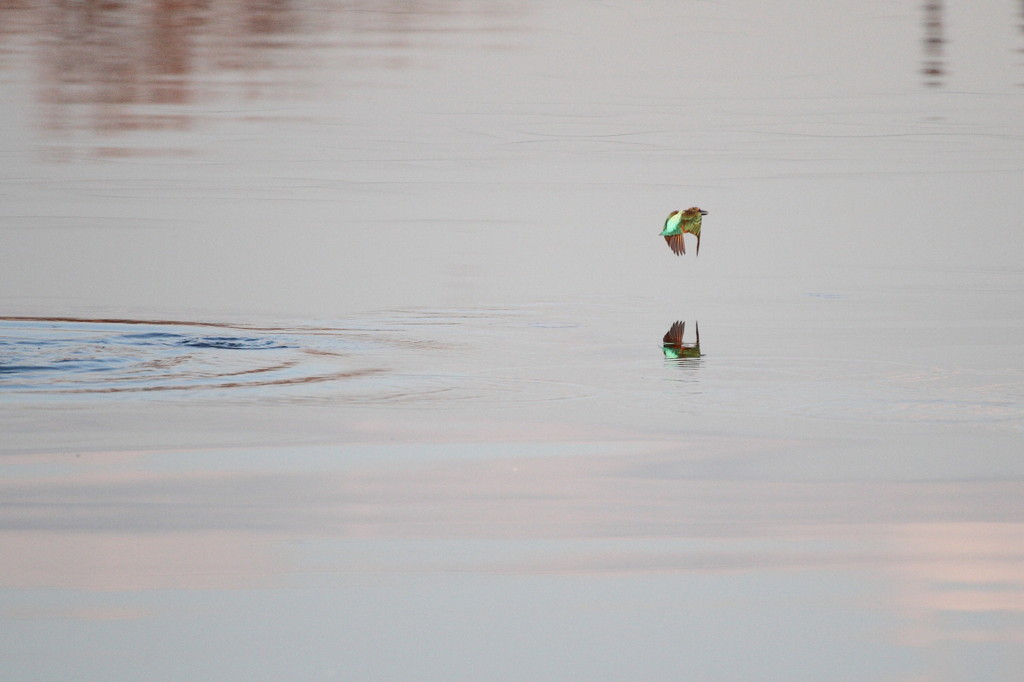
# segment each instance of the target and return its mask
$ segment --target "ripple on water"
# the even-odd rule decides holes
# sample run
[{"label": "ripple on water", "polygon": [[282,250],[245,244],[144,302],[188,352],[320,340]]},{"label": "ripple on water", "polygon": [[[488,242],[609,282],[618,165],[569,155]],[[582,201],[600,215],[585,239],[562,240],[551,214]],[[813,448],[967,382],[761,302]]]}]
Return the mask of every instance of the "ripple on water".
[{"label": "ripple on water", "polygon": [[309,384],[361,377],[381,370],[352,361],[352,343],[337,335],[272,329],[250,330],[217,325],[161,322],[19,319],[0,319],[0,386],[6,394],[97,394],[263,387]]},{"label": "ripple on water", "polygon": [[125,334],[110,340],[114,343],[123,343],[129,345],[152,345],[178,347],[213,348],[237,350],[257,350],[277,348],[293,348],[294,344],[271,338],[236,336],[226,336],[198,335],[164,332],[141,333]]},{"label": "ripple on water", "polygon": [[109,320],[0,318],[0,395],[10,400],[25,399],[28,395],[70,399],[76,396],[120,395],[157,397],[172,392],[215,396],[219,399],[349,402],[370,405],[426,407],[465,402],[512,403],[576,399],[590,394],[581,387],[571,383],[469,373],[429,371],[434,361],[457,356],[450,343],[430,339],[420,318],[407,323],[393,319],[386,327],[354,325],[346,328],[251,328],[181,322]]}]

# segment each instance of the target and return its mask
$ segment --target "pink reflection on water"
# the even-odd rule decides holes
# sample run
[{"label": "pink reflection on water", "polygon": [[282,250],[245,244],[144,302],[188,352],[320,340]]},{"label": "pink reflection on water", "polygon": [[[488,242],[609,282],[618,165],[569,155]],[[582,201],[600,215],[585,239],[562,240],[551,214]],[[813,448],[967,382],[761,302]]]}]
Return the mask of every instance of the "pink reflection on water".
[{"label": "pink reflection on water", "polygon": [[[218,101],[315,97],[328,73],[365,68],[401,69],[416,65],[407,52],[431,46],[454,48],[468,36],[499,34],[517,30],[517,18],[523,11],[514,3],[497,4],[409,2],[398,5],[369,1],[350,3],[278,0],[259,2],[202,2],[198,0],[164,0],[141,3],[88,1],[71,3],[47,2],[0,3],[0,48],[9,43],[12,54],[21,49],[39,66],[34,71],[42,112],[39,123],[47,132],[68,134],[79,129],[107,135],[137,131],[186,131],[200,118],[214,114],[196,109],[197,104]],[[118,146],[98,149],[101,154],[119,156],[155,153],[157,149],[127,149]],[[0,50],[0,68],[5,64]]]},{"label": "pink reflection on water", "polygon": [[[948,522],[928,524],[909,524],[891,527],[888,531],[899,560],[894,563],[892,572],[896,579],[895,600],[906,627],[900,634],[906,643],[919,646],[951,640],[982,642],[1009,642],[1024,643],[1024,627],[994,627],[982,617],[994,614],[1012,614],[1024,618],[1024,523],[987,522],[973,523]],[[960,616],[960,623],[950,623],[950,616]],[[967,625],[961,616],[975,616]]]},{"label": "pink reflection on water", "polygon": [[[72,531],[57,532],[0,531],[0,543],[5,549],[0,556],[0,583],[7,587],[30,588],[51,588],[94,591],[241,589],[269,584],[279,568],[267,537],[229,531],[154,532],[102,531]],[[110,614],[93,614],[94,619],[108,619]]]},{"label": "pink reflection on water", "polygon": [[[681,455],[679,443],[620,443],[608,453],[609,444],[563,443],[532,443],[532,455],[420,461],[353,463],[346,450],[325,451],[327,470],[305,471],[286,454],[284,469],[214,467],[208,472],[149,471],[144,459],[116,452],[69,464],[58,457],[20,457],[15,462],[29,472],[43,466],[52,473],[7,476],[0,488],[6,506],[0,563],[0,584],[12,588],[46,587],[98,591],[229,589],[279,585],[304,574],[333,575],[423,572],[587,576],[804,573],[823,571],[854,574],[888,586],[868,607],[894,614],[900,626],[895,636],[903,645],[918,646],[944,641],[1022,642],[1022,633],[990,614],[1024,615],[1024,526],[1019,503],[1024,487],[1020,481],[781,480],[692,474],[688,463],[743,453],[755,456],[793,445],[782,441],[692,438]],[[449,543],[487,543],[491,550],[467,555],[447,554],[432,547]],[[950,613],[973,616],[970,626],[949,618]],[[325,546],[311,558],[297,548]],[[381,548],[412,547],[395,555]],[[158,459],[169,463],[177,456],[171,451]],[[567,455],[565,449],[579,446],[581,454]],[[132,615],[95,614],[98,619]],[[67,475],[66,466],[85,468]]]}]

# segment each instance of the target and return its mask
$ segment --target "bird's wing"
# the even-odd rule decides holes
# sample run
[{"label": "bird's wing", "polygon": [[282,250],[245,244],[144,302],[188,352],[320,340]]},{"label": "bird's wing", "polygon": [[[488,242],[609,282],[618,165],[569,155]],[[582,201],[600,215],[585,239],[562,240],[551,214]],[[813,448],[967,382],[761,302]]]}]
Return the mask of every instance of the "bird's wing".
[{"label": "bird's wing", "polygon": [[678,347],[682,344],[685,328],[685,322],[681,321],[675,321],[663,338],[663,346],[669,346]]},{"label": "bird's wing", "polygon": [[664,231],[669,231],[678,229],[682,220],[682,215],[680,211],[672,211],[668,216],[664,224]]},{"label": "bird's wing", "polygon": [[685,245],[683,233],[673,235],[665,236],[665,240],[674,253],[677,255],[685,254]]}]

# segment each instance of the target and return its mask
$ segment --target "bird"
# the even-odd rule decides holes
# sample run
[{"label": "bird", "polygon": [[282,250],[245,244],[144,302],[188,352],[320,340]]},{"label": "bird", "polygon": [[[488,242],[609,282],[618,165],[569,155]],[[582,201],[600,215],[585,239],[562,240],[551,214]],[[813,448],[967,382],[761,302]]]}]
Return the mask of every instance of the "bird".
[{"label": "bird", "polygon": [[696,328],[696,343],[687,343],[683,341],[685,329],[685,322],[681,321],[676,321],[671,326],[664,336],[662,350],[666,359],[692,359],[701,357],[699,333],[699,326]]},{"label": "bird", "polygon": [[697,239],[697,255],[699,255],[701,225],[703,216],[709,213],[695,206],[682,211],[672,211],[668,216],[661,232],[669,246],[676,255],[685,254],[684,232],[695,235]]}]

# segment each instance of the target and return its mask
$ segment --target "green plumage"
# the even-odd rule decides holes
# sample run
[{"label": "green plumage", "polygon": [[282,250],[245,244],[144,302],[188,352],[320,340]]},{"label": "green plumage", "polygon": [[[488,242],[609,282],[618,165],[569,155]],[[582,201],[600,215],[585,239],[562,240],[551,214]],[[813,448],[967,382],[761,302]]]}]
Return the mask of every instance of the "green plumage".
[{"label": "green plumage", "polygon": [[693,235],[697,238],[697,254],[699,254],[702,217],[708,213],[694,206],[684,211],[673,211],[667,218],[660,235],[664,237],[672,250],[678,255],[685,254],[685,244],[683,236],[686,232]]}]

